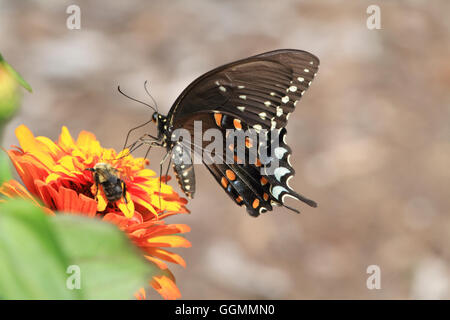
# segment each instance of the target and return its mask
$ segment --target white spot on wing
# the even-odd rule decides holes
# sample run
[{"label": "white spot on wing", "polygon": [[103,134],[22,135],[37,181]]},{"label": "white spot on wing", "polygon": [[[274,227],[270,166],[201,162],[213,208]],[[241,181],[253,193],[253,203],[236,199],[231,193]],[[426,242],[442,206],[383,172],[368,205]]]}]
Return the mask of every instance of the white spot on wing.
[{"label": "white spot on wing", "polygon": [[245,107],[243,106],[237,106],[238,109],[243,112],[245,109]]},{"label": "white spot on wing", "polygon": [[274,174],[276,178],[279,182],[281,182],[281,178],[285,175],[291,172],[290,171],[290,170],[286,168],[282,167],[280,167],[275,169]]},{"label": "white spot on wing", "polygon": [[299,82],[303,82],[304,80],[304,78],[303,77],[299,77],[297,78]]},{"label": "white spot on wing", "polygon": [[287,96],[285,96],[281,99],[283,103],[287,103],[289,101],[289,97]]},{"label": "white spot on wing", "polygon": [[247,98],[247,96],[245,95],[239,95],[239,99],[240,97],[241,99],[246,100]]},{"label": "white spot on wing", "polygon": [[272,188],[271,193],[276,199],[279,199],[280,194],[283,192],[287,192],[289,191],[285,188],[281,186],[276,186]]},{"label": "white spot on wing", "polygon": [[275,155],[278,159],[282,159],[284,156],[284,154],[288,152],[288,150],[282,147],[277,147],[276,149],[275,147],[274,153],[275,151]]},{"label": "white spot on wing", "polygon": [[290,181],[293,177],[293,175],[292,175],[288,177],[286,181],[286,185],[292,190],[294,189],[290,186]]},{"label": "white spot on wing", "polygon": [[283,113],[283,109],[279,106],[277,106],[276,110],[276,114],[279,118]]},{"label": "white spot on wing", "polygon": [[271,123],[271,128],[272,130],[275,129],[277,124],[275,120],[272,120]]},{"label": "white spot on wing", "polygon": [[260,131],[262,128],[262,126],[258,124],[256,124],[252,127],[257,131]]},{"label": "white spot on wing", "polygon": [[285,197],[289,197],[298,201],[300,201],[299,199],[290,194],[286,194],[282,196],[282,198],[281,202],[284,203],[285,199],[284,201]]}]

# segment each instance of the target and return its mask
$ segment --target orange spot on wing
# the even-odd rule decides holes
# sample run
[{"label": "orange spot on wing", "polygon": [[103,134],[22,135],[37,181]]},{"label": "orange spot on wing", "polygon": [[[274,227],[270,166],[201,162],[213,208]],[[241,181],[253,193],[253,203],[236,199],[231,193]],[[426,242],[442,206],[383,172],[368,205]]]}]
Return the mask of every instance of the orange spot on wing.
[{"label": "orange spot on wing", "polygon": [[218,127],[221,127],[221,123],[223,115],[220,113],[215,113],[214,115],[215,121]]},{"label": "orange spot on wing", "polygon": [[225,188],[227,188],[228,184],[228,180],[224,177],[222,177],[221,182],[222,186]]},{"label": "orange spot on wing", "polygon": [[263,197],[266,202],[269,198],[269,195],[266,193],[264,193]]},{"label": "orange spot on wing", "polygon": [[235,174],[232,170],[228,169],[227,171],[226,169],[226,174],[227,178],[231,181],[234,181],[236,179],[236,175]]},{"label": "orange spot on wing", "polygon": [[259,205],[259,200],[257,199],[256,198],[253,202],[252,206],[255,210]]},{"label": "orange spot on wing", "polygon": [[263,177],[261,177],[260,182],[262,186],[266,185],[268,182],[267,178]]},{"label": "orange spot on wing", "polygon": [[235,128],[239,130],[242,129],[241,121],[238,119],[234,119],[233,122]]}]

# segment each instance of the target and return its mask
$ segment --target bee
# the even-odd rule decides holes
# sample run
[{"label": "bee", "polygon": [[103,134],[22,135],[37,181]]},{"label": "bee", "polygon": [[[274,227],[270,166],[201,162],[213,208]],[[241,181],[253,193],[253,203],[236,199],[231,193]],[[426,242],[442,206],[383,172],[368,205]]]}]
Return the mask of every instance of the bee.
[{"label": "bee", "polygon": [[126,185],[123,180],[119,178],[117,169],[113,167],[107,163],[98,163],[92,168],[85,169],[92,172],[94,177],[96,188],[96,196],[98,192],[99,186],[100,184],[103,189],[105,195],[108,201],[113,202],[120,200],[123,196],[126,204]]}]

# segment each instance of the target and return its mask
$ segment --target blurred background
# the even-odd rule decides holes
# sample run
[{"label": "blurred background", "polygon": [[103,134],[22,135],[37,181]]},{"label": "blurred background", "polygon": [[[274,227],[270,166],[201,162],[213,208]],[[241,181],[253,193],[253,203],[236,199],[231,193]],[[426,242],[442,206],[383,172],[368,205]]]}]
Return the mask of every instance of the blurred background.
[{"label": "blurred background", "polygon": [[[152,111],[119,95],[116,89],[118,84],[130,95],[149,102],[142,85],[146,79],[161,111],[167,113],[176,97],[196,77],[220,64],[278,48],[294,48],[306,50],[318,56],[322,63],[317,77],[289,120],[287,140],[293,150],[292,164],[297,172],[292,184],[295,189],[320,203],[316,209],[294,202],[288,203],[303,211],[299,216],[281,208],[255,219],[233,204],[205,168],[196,166],[197,190],[195,199],[189,202],[190,215],[172,217],[169,222],[190,224],[192,231],[187,236],[193,248],[177,250],[187,261],[187,268],[172,267],[184,299],[347,299],[450,298],[450,214],[450,25],[448,1],[302,1],[298,0],[270,1],[150,1],[138,0],[120,1],[0,0],[0,49],[4,57],[33,87],[33,94],[25,94],[22,109],[7,127],[3,143],[7,147],[17,143],[13,130],[20,124],[26,124],[35,134],[57,139],[62,125],[66,125],[75,137],[81,130],[93,131],[105,147],[121,148],[128,130],[150,118]],[[71,3],[81,7],[81,30],[70,30],[66,28],[67,8]],[[381,7],[381,30],[368,30],[366,7],[375,3]],[[366,285],[368,265],[378,265],[381,270],[381,290],[369,290]],[[149,167],[158,172],[162,150],[152,150]],[[151,124],[146,130],[156,132]]]}]

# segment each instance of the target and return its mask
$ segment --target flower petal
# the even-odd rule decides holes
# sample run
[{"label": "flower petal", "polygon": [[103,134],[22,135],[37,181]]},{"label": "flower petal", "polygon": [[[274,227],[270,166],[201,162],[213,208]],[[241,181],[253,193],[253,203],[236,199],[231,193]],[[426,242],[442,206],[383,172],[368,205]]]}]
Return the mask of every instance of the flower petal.
[{"label": "flower petal", "polygon": [[179,255],[165,250],[164,249],[154,248],[150,247],[152,248],[147,248],[146,252],[152,256],[170,262],[178,264],[184,267],[186,267],[186,263],[184,259]]},{"label": "flower petal", "polygon": [[189,241],[183,237],[175,235],[169,235],[167,236],[159,236],[147,239],[147,243],[151,246],[172,247],[191,247],[191,245]]},{"label": "flower petal", "polygon": [[116,203],[118,207],[123,213],[127,218],[129,218],[133,217],[134,213],[135,210],[133,201],[127,201],[127,203],[126,204],[123,198],[122,198],[116,202]]},{"label": "flower petal", "polygon": [[169,300],[173,300],[177,299],[181,297],[181,293],[176,285],[172,280],[165,276],[160,276],[162,277],[155,276],[151,282],[151,284],[156,291],[165,299]]}]

